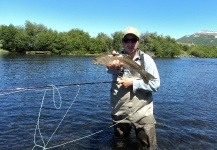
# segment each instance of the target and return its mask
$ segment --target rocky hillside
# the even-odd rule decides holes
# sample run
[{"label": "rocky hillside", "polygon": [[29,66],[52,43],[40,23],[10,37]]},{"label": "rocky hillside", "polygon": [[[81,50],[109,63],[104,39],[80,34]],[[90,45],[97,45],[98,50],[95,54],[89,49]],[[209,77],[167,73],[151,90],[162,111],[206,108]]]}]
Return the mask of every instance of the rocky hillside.
[{"label": "rocky hillside", "polygon": [[177,42],[189,44],[200,45],[215,46],[217,46],[217,31],[213,31],[204,30],[200,31],[195,33],[196,34],[191,35],[187,35],[179,39],[177,39]]}]

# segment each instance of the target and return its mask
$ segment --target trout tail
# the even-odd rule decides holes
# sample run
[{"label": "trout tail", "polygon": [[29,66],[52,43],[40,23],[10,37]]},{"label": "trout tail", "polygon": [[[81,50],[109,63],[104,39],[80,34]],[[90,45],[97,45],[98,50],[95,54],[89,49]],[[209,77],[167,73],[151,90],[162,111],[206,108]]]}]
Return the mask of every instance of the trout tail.
[{"label": "trout tail", "polygon": [[142,76],[143,81],[147,84],[150,82],[148,81],[156,78],[151,74],[147,72],[146,72],[145,76]]}]

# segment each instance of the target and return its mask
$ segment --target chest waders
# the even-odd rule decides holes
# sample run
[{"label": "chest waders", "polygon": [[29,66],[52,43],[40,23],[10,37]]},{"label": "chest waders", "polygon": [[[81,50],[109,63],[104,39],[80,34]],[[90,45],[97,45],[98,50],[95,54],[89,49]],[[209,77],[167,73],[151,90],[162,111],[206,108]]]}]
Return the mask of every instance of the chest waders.
[{"label": "chest waders", "polygon": [[[147,91],[142,90],[138,90],[134,93],[132,87],[126,88],[123,86],[114,82],[112,82],[111,91],[110,93],[112,109],[112,113],[111,113],[114,125],[115,136],[120,138],[121,142],[125,141],[130,134],[131,128],[134,127],[137,139],[138,139],[139,145],[141,147],[146,147],[150,149],[155,149],[156,147],[156,139],[155,126],[156,122],[154,118],[153,111],[153,100],[152,93]],[[144,58],[143,54],[140,54],[140,58],[141,66],[145,69]],[[118,78],[123,76],[124,72],[124,70],[123,70],[117,75],[113,75],[114,80]]]}]

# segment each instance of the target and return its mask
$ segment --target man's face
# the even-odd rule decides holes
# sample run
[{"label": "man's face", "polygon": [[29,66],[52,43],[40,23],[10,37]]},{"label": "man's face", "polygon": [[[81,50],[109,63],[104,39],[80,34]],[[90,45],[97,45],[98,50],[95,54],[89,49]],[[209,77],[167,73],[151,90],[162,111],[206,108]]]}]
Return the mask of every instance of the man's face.
[{"label": "man's face", "polygon": [[139,40],[138,37],[132,34],[127,34],[124,38],[122,42],[124,47],[125,51],[129,54],[133,53],[135,49],[136,50],[137,49],[139,44]]}]

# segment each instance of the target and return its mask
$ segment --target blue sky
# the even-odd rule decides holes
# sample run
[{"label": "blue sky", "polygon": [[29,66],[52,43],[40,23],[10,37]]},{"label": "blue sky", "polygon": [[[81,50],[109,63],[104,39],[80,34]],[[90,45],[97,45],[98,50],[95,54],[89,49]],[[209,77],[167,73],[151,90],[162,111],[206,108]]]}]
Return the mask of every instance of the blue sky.
[{"label": "blue sky", "polygon": [[12,24],[16,26],[24,26],[26,21],[27,20],[33,23],[42,24],[49,28],[59,31],[68,31],[72,29],[80,29],[88,33],[93,37],[97,36],[98,33],[104,33],[110,36],[113,33],[117,31],[122,31],[125,27],[132,26],[137,27],[140,33],[153,32],[157,33],[158,35],[169,36],[173,38],[180,38],[185,35],[189,35],[201,30],[206,30],[217,31],[217,0],[0,0],[0,24],[7,25]]}]

